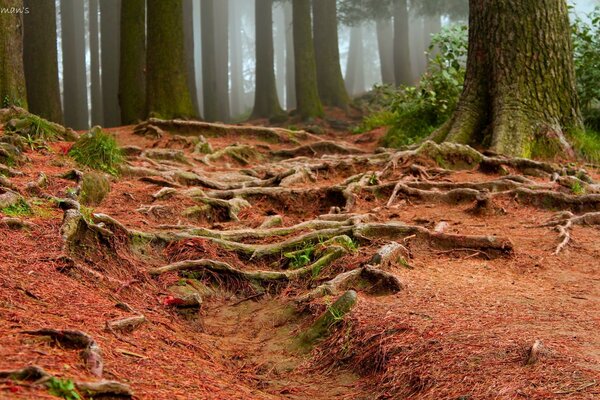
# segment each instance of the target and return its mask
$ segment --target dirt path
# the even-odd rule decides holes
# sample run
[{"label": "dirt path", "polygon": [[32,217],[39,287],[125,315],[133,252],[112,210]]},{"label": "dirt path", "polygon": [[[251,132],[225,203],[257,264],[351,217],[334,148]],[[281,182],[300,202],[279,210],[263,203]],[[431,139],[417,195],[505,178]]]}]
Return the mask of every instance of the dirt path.
[{"label": "dirt path", "polygon": [[[305,134],[301,132],[185,127],[157,123],[165,132],[158,138],[154,129],[134,135],[132,126],[115,129],[129,157],[120,177],[112,179],[110,193],[98,204],[81,207],[47,200],[75,194],[82,183],[59,176],[76,167],[64,153],[65,142],[49,143],[51,151],[26,151],[29,160],[16,168],[23,173],[8,177],[0,194],[17,193],[32,207],[29,213],[2,212],[32,225],[15,228],[4,218],[0,232],[0,372],[35,364],[57,378],[79,381],[96,381],[78,351],[57,345],[52,339],[22,333],[42,328],[81,330],[92,336],[101,348],[104,365],[103,378],[127,384],[139,399],[536,399],[559,398],[591,399],[600,397],[600,262],[598,172],[484,156],[467,148],[426,145],[413,152],[376,151],[377,135],[347,136]],[[44,384],[3,379],[0,374],[0,398],[53,398]],[[106,330],[106,322],[144,314],[145,322],[128,332]],[[544,344],[537,362],[527,366],[528,350],[537,339]],[[42,172],[49,178],[39,190],[30,188]],[[347,305],[335,303],[340,297],[354,295],[358,296]],[[324,329],[319,329],[320,318],[329,318]]]}]

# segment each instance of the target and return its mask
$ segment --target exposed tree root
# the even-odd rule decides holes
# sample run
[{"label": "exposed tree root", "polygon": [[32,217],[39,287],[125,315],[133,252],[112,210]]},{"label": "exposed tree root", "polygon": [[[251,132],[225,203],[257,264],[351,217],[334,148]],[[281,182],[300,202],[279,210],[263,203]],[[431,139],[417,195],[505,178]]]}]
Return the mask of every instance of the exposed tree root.
[{"label": "exposed tree root", "polygon": [[284,158],[291,158],[303,156],[314,157],[319,157],[326,154],[339,154],[343,155],[354,154],[364,154],[362,150],[348,146],[343,146],[335,142],[327,141],[319,141],[319,142],[303,145],[292,149],[288,149],[273,151],[270,153],[274,156]]},{"label": "exposed tree root", "polygon": [[554,254],[557,255],[568,245],[571,240],[570,230],[573,225],[592,226],[600,226],[600,212],[592,212],[577,216],[570,212],[564,212],[559,214],[549,222],[541,225],[538,227],[555,227],[559,234],[560,241],[555,250]]},{"label": "exposed tree root", "polygon": [[107,321],[106,324],[107,329],[114,331],[121,331],[130,332],[134,330],[145,322],[147,321],[144,315],[135,316],[113,321]]},{"label": "exposed tree root", "polygon": [[48,336],[63,347],[81,349],[81,356],[90,372],[98,377],[102,376],[103,370],[103,362],[101,350],[98,344],[91,336],[81,331],[71,330],[39,329],[41,330],[27,331],[22,332],[29,335],[44,336]]}]

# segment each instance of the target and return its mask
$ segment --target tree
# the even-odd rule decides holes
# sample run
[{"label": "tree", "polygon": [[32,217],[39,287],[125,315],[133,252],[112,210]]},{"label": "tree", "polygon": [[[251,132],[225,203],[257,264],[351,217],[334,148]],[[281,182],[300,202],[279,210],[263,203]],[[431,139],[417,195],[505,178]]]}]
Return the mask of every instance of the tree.
[{"label": "tree", "polygon": [[312,2],[313,10],[313,37],[316,61],[318,90],[321,101],[325,105],[346,109],[350,100],[345,88],[344,81],[341,70],[338,40],[338,25],[336,5],[336,0],[320,0]]},{"label": "tree", "polygon": [[111,127],[120,125],[121,121],[120,117],[119,100],[118,96],[119,90],[119,54],[120,32],[120,16],[121,0],[100,0],[101,43],[102,83],[102,94],[104,121],[105,126]]},{"label": "tree", "polygon": [[88,12],[89,38],[91,94],[91,122],[93,126],[98,125],[104,125],[103,101],[102,90],[100,62],[99,31],[99,0],[89,0]]},{"label": "tree", "polygon": [[190,94],[188,90],[183,38],[183,13],[182,0],[147,0],[147,21],[148,25],[147,50],[147,99],[148,113],[158,115],[164,118],[187,117],[194,117],[195,114]]},{"label": "tree", "polygon": [[202,69],[204,117],[207,121],[215,121],[219,119],[219,115],[217,99],[217,78],[216,74],[217,66],[215,62],[216,54],[216,47],[214,14],[215,0],[202,0],[201,5],[201,36],[202,58]]},{"label": "tree", "polygon": [[199,114],[198,93],[196,83],[196,62],[194,54],[194,7],[193,0],[183,0],[183,8],[184,10],[183,15],[184,21],[183,25],[184,29],[184,51],[186,63],[186,72],[189,91],[191,96],[195,114]]},{"label": "tree", "polygon": [[394,71],[393,48],[393,33],[391,21],[389,18],[380,18],[376,20],[376,25],[381,74],[382,83],[389,85],[395,85]]},{"label": "tree", "polygon": [[284,2],[282,7],[284,11],[285,38],[286,42],[285,58],[286,65],[285,69],[286,85],[286,102],[285,106],[288,111],[296,108],[296,104],[295,61],[294,51],[293,18],[292,6],[290,2]]},{"label": "tree", "polygon": [[[26,81],[28,105],[31,112],[51,121],[59,123],[63,122],[58,73],[57,51],[56,44],[57,40],[56,27],[56,13],[54,0],[25,0],[24,5],[29,11],[24,17],[24,66]],[[0,29],[4,27],[6,23],[0,22]],[[0,37],[7,37],[2,33]],[[0,58],[4,59],[3,54]]]},{"label": "tree", "polygon": [[350,27],[350,38],[347,62],[345,83],[347,91],[352,95],[362,94],[365,89],[364,58],[364,52],[363,29],[362,25],[358,25]]},{"label": "tree", "polygon": [[469,43],[467,66],[464,89],[453,117],[441,128],[431,136],[433,140],[477,144],[488,146],[494,151],[506,155],[527,157],[531,156],[536,146],[544,146],[550,140],[564,147],[565,132],[582,127],[576,94],[568,9],[565,0],[545,0],[543,8],[536,3],[526,0],[470,0]]},{"label": "tree", "polygon": [[65,123],[75,129],[84,129],[89,128],[88,114],[87,85],[85,55],[84,3],[78,0],[61,0],[62,49],[63,67],[63,89],[64,117]]},{"label": "tree", "polygon": [[121,2],[121,15],[120,26],[121,30],[120,43],[119,84],[119,101],[122,123],[127,124],[135,123],[144,119],[146,115],[146,25],[146,13],[145,0],[126,0]]},{"label": "tree", "polygon": [[274,68],[273,22],[273,0],[255,0],[255,9],[256,49],[256,80],[255,101],[252,116],[254,118],[268,118],[283,114],[283,111],[280,105],[277,93]]},{"label": "tree", "polygon": [[412,84],[412,75],[410,59],[409,19],[409,16],[407,0],[398,0],[394,5],[394,69],[395,81],[397,86]]},{"label": "tree", "polygon": [[215,56],[214,61],[216,64],[217,115],[218,121],[227,121],[231,118],[229,98],[229,43],[228,36],[229,14],[229,0],[216,0],[214,4],[214,39],[216,40],[215,47]]},{"label": "tree", "polygon": [[311,6],[311,0],[293,0],[292,4],[293,20],[293,33],[295,68],[295,84],[296,92],[297,112],[302,119],[306,119],[323,116],[323,110],[318,91],[317,83],[316,64],[312,37]]}]

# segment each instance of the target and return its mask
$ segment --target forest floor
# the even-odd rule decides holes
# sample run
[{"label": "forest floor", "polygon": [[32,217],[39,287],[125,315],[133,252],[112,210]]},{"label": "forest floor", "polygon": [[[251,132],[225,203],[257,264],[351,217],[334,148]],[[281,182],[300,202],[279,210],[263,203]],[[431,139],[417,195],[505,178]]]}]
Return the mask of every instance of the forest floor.
[{"label": "forest floor", "polygon": [[[449,168],[451,156],[376,150],[380,134],[278,132],[276,136],[230,129],[218,133],[164,126],[161,137],[135,134],[132,126],[111,129],[128,152],[126,172],[112,179],[110,193],[98,205],[83,208],[74,247],[65,246],[63,219],[67,213],[46,198],[64,198],[77,183],[60,175],[78,167],[65,154],[68,142],[49,143],[49,151],[27,151],[28,159],[8,181],[32,206],[32,214],[16,216],[28,226],[18,230],[4,219],[0,223],[0,371],[35,365],[57,378],[79,381],[97,381],[77,352],[45,335],[30,335],[23,332],[44,329],[84,331],[100,345],[104,367],[102,378],[128,384],[137,399],[595,399],[600,398],[600,247],[597,212],[599,171],[588,166],[587,181],[575,177],[578,191],[542,168],[509,163],[493,171],[481,167]],[[44,383],[2,378],[0,372],[0,399],[54,399]],[[106,328],[107,322],[140,315],[146,320],[127,333]],[[358,293],[356,304],[345,314],[330,305],[350,288]],[[303,336],[319,316],[330,313],[334,320],[312,341]],[[360,272],[321,293],[314,289],[345,272]],[[201,132],[214,151],[213,156],[192,152]],[[567,211],[591,216],[589,222],[566,225]],[[185,260],[206,260],[191,271],[177,270]],[[30,189],[42,172],[48,177],[39,194]],[[480,208],[474,207],[483,194],[492,198]],[[291,274],[266,277],[266,270]],[[564,247],[556,248],[566,236],[569,240]],[[168,271],[156,268],[176,265]]]}]

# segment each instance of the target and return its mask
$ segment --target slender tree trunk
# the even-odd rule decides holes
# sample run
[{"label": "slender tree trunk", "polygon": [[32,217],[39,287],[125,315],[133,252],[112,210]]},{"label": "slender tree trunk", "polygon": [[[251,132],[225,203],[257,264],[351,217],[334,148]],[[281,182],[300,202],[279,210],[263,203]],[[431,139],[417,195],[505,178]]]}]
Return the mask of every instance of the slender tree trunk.
[{"label": "slender tree trunk", "polygon": [[564,145],[564,132],[582,127],[576,94],[568,11],[565,0],[546,0],[543,7],[527,0],[490,0],[485,2],[470,0],[468,61],[464,89],[456,111],[450,121],[432,135],[432,139],[489,146],[496,152],[508,155],[529,157],[535,154],[535,150],[549,141]]},{"label": "slender tree trunk", "polygon": [[276,84],[278,97],[284,105],[285,103],[285,46],[286,42],[285,27],[284,10],[282,6],[276,6],[274,10],[274,27],[275,31],[274,36],[274,58],[275,68]]},{"label": "slender tree trunk", "polygon": [[67,125],[75,129],[85,129],[89,127],[88,114],[87,81],[86,74],[84,20],[84,4],[79,0],[61,0],[62,46],[63,70],[63,84],[64,118]]},{"label": "slender tree trunk", "polygon": [[104,125],[103,102],[100,68],[99,27],[99,0],[89,0],[89,6],[88,10],[89,16],[90,67],[91,91],[91,119],[92,125]]},{"label": "slender tree trunk", "polygon": [[345,86],[340,64],[340,60],[338,40],[338,26],[337,17],[336,0],[319,0],[313,2],[313,39],[315,52],[317,71],[317,78],[319,94],[321,100],[324,105],[346,109],[350,101]]},{"label": "slender tree trunk", "polygon": [[252,118],[269,118],[274,116],[283,114],[277,94],[276,88],[274,68],[273,27],[272,11],[273,0],[256,0],[255,7],[256,51],[256,84],[254,108],[252,114]]},{"label": "slender tree trunk", "polygon": [[[24,62],[29,108],[31,112],[51,121],[59,123],[63,122],[58,74],[56,20],[55,0],[25,0],[24,6],[29,9],[29,13],[24,15]],[[0,31],[5,25],[4,20],[0,24]],[[3,32],[0,37],[7,37]],[[0,55],[0,59],[4,59],[4,55]]]},{"label": "slender tree trunk", "polygon": [[208,121],[216,121],[219,117],[217,97],[217,90],[216,65],[215,61],[216,55],[215,25],[214,16],[215,12],[214,7],[215,0],[202,0],[201,5],[201,33],[202,55],[202,72],[203,90],[204,118]]},{"label": "slender tree trunk", "polygon": [[230,53],[231,75],[231,100],[230,104],[232,117],[237,117],[241,115],[245,112],[244,101],[245,92],[244,88],[243,65],[242,30],[242,17],[244,10],[246,0],[231,0],[229,11],[229,30],[230,44],[229,49]]},{"label": "slender tree trunk", "polygon": [[409,27],[409,16],[407,4],[407,0],[397,0],[394,6],[394,58],[395,80],[397,86],[404,85],[408,85],[412,83],[412,75],[410,61],[410,50]]},{"label": "slender tree trunk", "polygon": [[306,119],[323,116],[323,110],[318,91],[315,56],[312,37],[311,8],[311,0],[294,0],[292,4],[293,6],[293,32],[295,63],[295,84],[296,90],[297,112],[302,119]]},{"label": "slender tree trunk", "polygon": [[393,85],[395,84],[394,70],[393,41],[393,27],[390,19],[380,19],[376,21],[378,45],[382,84]]},{"label": "slender tree trunk", "polygon": [[413,81],[417,82],[426,69],[427,63],[426,53],[428,44],[426,39],[427,35],[424,30],[424,19],[419,16],[413,16],[410,21],[409,28],[410,26],[410,31],[409,35],[411,39],[410,55],[411,63],[411,70],[413,74]]},{"label": "slender tree trunk", "polygon": [[194,117],[195,113],[187,83],[185,56],[184,57],[182,0],[147,0],[148,26],[147,53],[147,100],[149,115],[158,115],[164,118],[185,117]]},{"label": "slender tree trunk", "polygon": [[216,66],[217,94],[217,119],[220,121],[229,121],[231,115],[230,111],[229,92],[229,52],[228,29],[228,19],[229,0],[217,0],[214,9],[215,13],[214,17],[215,23],[215,38],[216,42],[215,46],[216,54],[215,58]]},{"label": "slender tree trunk", "polygon": [[186,68],[188,89],[191,96],[195,114],[198,115],[200,110],[199,110],[195,75],[196,77],[195,68],[194,45],[194,13],[193,11],[194,7],[193,0],[183,0],[183,12],[184,44],[184,52],[186,63]]},{"label": "slender tree trunk", "polygon": [[146,24],[146,13],[145,0],[126,0],[121,2],[121,21],[119,91],[119,100],[122,123],[131,124],[144,119],[146,115]]},{"label": "slender tree trunk", "polygon": [[104,124],[109,127],[117,126],[121,124],[119,101],[118,97],[119,83],[119,52],[120,30],[120,16],[121,0],[100,0],[101,30],[102,94],[103,102]]},{"label": "slender tree trunk", "polygon": [[364,91],[365,84],[364,73],[364,56],[363,33],[363,29],[362,25],[350,27],[350,39],[347,63],[346,72],[346,87],[349,93],[353,96],[360,94]]},{"label": "slender tree trunk", "polygon": [[295,74],[294,40],[293,39],[293,11],[290,2],[283,3],[284,11],[284,18],[286,37],[286,68],[285,72],[286,80],[286,110],[292,110],[296,108],[296,97]]}]

